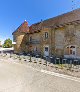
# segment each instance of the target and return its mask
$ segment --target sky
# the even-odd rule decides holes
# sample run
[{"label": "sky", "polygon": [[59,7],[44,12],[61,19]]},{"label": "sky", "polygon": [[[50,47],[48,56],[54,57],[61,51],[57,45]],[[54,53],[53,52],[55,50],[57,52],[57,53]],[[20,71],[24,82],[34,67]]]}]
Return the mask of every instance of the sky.
[{"label": "sky", "polygon": [[4,0],[0,0],[0,39],[2,42],[2,44],[4,40],[8,38],[12,39],[13,38],[12,36],[12,32],[16,30],[14,29],[17,29],[18,26],[26,20],[28,22],[29,26],[34,23],[40,22],[42,18],[42,20],[44,20],[60,15],[67,12],[72,11],[72,7],[74,7],[74,9],[76,9],[80,7],[80,0],[73,0],[75,2],[73,3],[72,4],[72,0]]}]

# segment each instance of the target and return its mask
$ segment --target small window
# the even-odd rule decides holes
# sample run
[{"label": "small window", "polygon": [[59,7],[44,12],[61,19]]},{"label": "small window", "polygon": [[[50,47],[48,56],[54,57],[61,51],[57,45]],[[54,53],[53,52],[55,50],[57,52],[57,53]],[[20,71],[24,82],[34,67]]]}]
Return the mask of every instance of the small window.
[{"label": "small window", "polygon": [[49,38],[48,37],[48,32],[45,32],[45,39]]},{"label": "small window", "polygon": [[75,51],[73,51],[73,55],[75,55]]},{"label": "small window", "polygon": [[36,46],[36,50],[37,52],[37,48]]},{"label": "small window", "polygon": [[45,51],[48,51],[48,47],[45,47]]},{"label": "small window", "polygon": [[30,41],[32,41],[32,37],[30,37]]},{"label": "small window", "polygon": [[72,54],[72,50],[70,50],[70,54]]},{"label": "small window", "polygon": [[16,42],[16,37],[17,36],[13,35],[13,41]]},{"label": "small window", "polygon": [[75,46],[71,46],[70,49],[70,54],[75,55],[76,53],[76,51]]}]

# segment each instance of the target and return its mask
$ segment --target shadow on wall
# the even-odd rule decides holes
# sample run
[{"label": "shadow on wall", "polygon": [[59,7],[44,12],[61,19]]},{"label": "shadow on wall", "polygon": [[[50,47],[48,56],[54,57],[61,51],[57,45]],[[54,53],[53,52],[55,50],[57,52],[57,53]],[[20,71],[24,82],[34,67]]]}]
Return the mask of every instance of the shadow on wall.
[{"label": "shadow on wall", "polygon": [[22,54],[23,53],[28,53],[29,49],[26,45],[26,43],[28,40],[28,36],[25,34],[20,45],[20,48],[19,48]]}]

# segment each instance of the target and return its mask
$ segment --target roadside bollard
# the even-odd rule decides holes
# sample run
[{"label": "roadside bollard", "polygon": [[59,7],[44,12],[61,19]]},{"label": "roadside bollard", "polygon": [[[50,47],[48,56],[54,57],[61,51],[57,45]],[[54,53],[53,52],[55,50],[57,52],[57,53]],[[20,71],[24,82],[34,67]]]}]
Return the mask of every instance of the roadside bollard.
[{"label": "roadside bollard", "polygon": [[20,54],[19,55],[19,61],[22,65]]},{"label": "roadside bollard", "polygon": [[46,64],[46,56],[43,56],[44,64],[45,66]]},{"label": "roadside bollard", "polygon": [[64,64],[64,67],[68,67],[66,66],[67,62],[66,64],[67,60],[68,59],[62,59],[62,63]]},{"label": "roadside bollard", "polygon": [[72,68],[72,60],[69,60],[68,67],[69,70],[73,69]]},{"label": "roadside bollard", "polygon": [[36,62],[38,62],[38,59],[39,55],[36,55]]},{"label": "roadside bollard", "polygon": [[19,53],[19,57],[20,59],[20,55]]},{"label": "roadside bollard", "polygon": [[[58,66],[60,65],[60,58],[56,58],[55,61],[55,65],[59,65]],[[55,67],[58,68],[57,66]]]},{"label": "roadside bollard", "polygon": [[12,57],[10,52],[10,59]]},{"label": "roadside bollard", "polygon": [[46,55],[46,67],[47,65],[48,60],[47,62],[48,58]]},{"label": "roadside bollard", "polygon": [[60,60],[60,64],[62,70],[63,68],[63,64],[64,64],[63,60],[64,59]]},{"label": "roadside bollard", "polygon": [[74,63],[74,67],[73,67],[74,69],[76,65],[76,69],[79,69],[79,61],[78,60],[74,60],[73,65]]},{"label": "roadside bollard", "polygon": [[30,58],[28,59],[30,63],[31,61],[31,55],[29,54],[26,55]]},{"label": "roadside bollard", "polygon": [[50,63],[52,63],[52,61],[53,57],[50,57]]},{"label": "roadside bollard", "polygon": [[30,56],[30,61],[28,62],[32,62],[31,59],[31,54]]},{"label": "roadside bollard", "polygon": [[41,54],[40,60],[42,63],[42,56]]}]

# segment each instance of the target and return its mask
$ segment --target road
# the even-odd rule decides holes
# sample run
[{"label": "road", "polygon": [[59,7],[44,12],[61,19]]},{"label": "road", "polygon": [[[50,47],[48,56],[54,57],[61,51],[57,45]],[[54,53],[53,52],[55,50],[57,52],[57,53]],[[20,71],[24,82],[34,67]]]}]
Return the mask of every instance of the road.
[{"label": "road", "polygon": [[6,62],[0,61],[0,92],[80,92],[80,80],[79,82],[77,81],[64,78],[58,76],[52,75],[39,71],[28,66],[24,64],[17,63],[11,62]]}]

